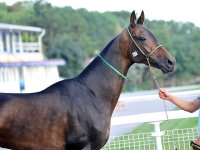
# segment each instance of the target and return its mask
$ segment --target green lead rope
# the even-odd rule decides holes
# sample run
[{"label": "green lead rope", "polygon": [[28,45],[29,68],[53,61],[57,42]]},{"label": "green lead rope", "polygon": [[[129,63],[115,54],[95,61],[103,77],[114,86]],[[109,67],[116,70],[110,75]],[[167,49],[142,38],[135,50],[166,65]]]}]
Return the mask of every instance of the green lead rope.
[{"label": "green lead rope", "polygon": [[100,55],[98,55],[104,63],[108,66],[120,76],[124,79],[126,79],[126,76],[124,75],[119,71],[115,68],[109,63]]}]

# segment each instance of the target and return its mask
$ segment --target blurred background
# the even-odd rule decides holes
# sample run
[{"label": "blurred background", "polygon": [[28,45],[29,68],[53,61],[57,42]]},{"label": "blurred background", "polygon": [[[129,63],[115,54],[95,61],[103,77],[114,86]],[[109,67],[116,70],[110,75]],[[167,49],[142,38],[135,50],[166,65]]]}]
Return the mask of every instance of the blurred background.
[{"label": "blurred background", "polygon": [[[96,1],[96,4],[93,8],[88,6],[93,6],[94,1],[90,3],[75,1],[59,1],[56,6],[56,1],[49,1],[45,0],[35,1],[4,1],[0,0],[0,22],[15,25],[37,27],[46,30],[44,37],[42,37],[42,53],[45,58],[52,59],[61,59],[66,63],[58,62],[53,66],[58,66],[61,79],[62,78],[70,78],[79,74],[96,54],[104,48],[109,41],[122,31],[129,23],[130,12],[135,9],[138,16],[143,8],[146,17],[145,26],[151,30],[156,36],[160,43],[165,46],[176,59],[177,63],[174,72],[164,75],[160,71],[156,71],[159,82],[162,87],[166,87],[196,84],[200,84],[200,65],[199,61],[200,55],[200,40],[199,27],[198,16],[193,12],[197,12],[195,3],[190,3],[193,1],[179,2],[175,4],[166,3],[157,2],[160,4],[155,6],[149,2],[143,1],[139,3],[134,1],[112,2],[101,1],[103,2]],[[156,85],[152,82],[150,73],[147,67],[143,65],[134,65],[130,70],[123,91],[126,92],[151,89],[156,88]],[[38,35],[33,31],[26,31],[29,33],[20,30],[22,41],[26,42],[36,41],[40,33]],[[191,5],[192,10],[184,9],[187,5]],[[19,57],[12,50],[8,52],[16,56],[13,57]],[[2,53],[6,53],[6,50],[1,50],[1,54],[3,57]],[[4,62],[9,62],[10,56],[6,61],[4,56]],[[6,35],[3,34],[3,29],[0,29],[2,32],[2,37]],[[19,61],[23,61],[20,55]],[[81,6],[81,3],[83,8],[75,8]],[[10,28],[9,35],[13,29]],[[8,41],[12,39],[11,35]],[[150,8],[146,6],[150,4]],[[17,34],[15,31],[13,34]],[[2,38],[4,41],[6,38]],[[34,56],[35,58],[40,56]],[[171,7],[167,8],[170,5]]]}]

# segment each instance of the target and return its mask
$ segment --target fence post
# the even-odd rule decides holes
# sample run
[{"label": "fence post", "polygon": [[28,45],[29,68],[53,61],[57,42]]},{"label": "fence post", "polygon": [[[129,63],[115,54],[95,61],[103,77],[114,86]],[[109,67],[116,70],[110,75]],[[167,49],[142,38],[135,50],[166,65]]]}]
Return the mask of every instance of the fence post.
[{"label": "fence post", "polygon": [[164,134],[164,132],[161,132],[160,129],[160,123],[162,122],[152,122],[154,123],[150,123],[154,125],[154,133],[151,133],[151,136],[155,136],[156,138],[156,150],[162,150],[162,141],[161,136],[165,135]]}]

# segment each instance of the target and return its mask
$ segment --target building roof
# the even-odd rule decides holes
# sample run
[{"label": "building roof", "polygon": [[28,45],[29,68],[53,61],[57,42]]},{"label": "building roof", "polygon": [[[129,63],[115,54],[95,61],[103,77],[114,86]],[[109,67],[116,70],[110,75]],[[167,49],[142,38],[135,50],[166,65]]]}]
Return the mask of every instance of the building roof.
[{"label": "building roof", "polygon": [[0,29],[10,30],[25,31],[39,32],[43,32],[41,31],[46,30],[44,29],[39,27],[27,26],[17,25],[5,23],[0,23]]},{"label": "building roof", "polygon": [[19,67],[30,66],[32,67],[35,66],[33,67],[38,66],[61,66],[65,65],[65,61],[62,59],[50,59],[48,60],[38,61],[34,61],[18,62],[6,62],[0,63],[0,67]]}]

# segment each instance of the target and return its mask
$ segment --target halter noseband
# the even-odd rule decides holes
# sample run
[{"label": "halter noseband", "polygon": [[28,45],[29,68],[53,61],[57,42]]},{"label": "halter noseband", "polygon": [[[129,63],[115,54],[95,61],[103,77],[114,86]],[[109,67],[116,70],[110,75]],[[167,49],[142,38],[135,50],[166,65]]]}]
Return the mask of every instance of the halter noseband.
[{"label": "halter noseband", "polygon": [[[128,28],[127,26],[127,32],[128,30],[129,35],[134,43],[140,51],[146,58],[147,59],[159,48],[163,46],[161,45],[157,46],[155,49],[148,54],[145,54],[143,51],[138,45],[135,41]],[[137,54],[132,55],[135,57]]]}]

